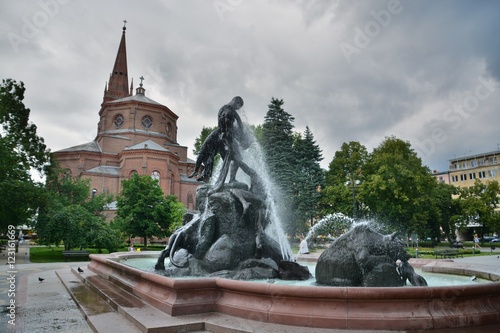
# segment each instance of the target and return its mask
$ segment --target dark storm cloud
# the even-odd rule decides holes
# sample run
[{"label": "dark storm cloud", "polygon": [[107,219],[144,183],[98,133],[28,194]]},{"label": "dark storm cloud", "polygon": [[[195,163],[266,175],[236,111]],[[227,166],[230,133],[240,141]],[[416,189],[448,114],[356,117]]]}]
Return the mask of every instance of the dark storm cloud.
[{"label": "dark storm cloud", "polygon": [[191,147],[203,126],[215,126],[217,110],[237,94],[245,99],[244,116],[251,124],[263,124],[271,97],[284,98],[284,109],[294,116],[296,131],[302,131],[309,126],[322,150],[325,168],[343,142],[355,140],[372,149],[390,135],[408,140],[431,169],[447,169],[447,160],[456,155],[494,150],[500,139],[496,126],[499,122],[500,44],[495,43],[500,26],[495,16],[500,6],[496,1],[412,1],[408,0],[346,1],[151,1],[145,2],[122,1],[41,0],[37,2],[6,2],[2,4],[0,27],[2,58],[0,69],[2,76],[24,81],[27,87],[26,103],[32,110],[32,118],[53,151],[94,139],[104,85],[112,68],[121,34],[122,20],[127,18],[127,44],[129,75],[136,87],[143,75],[147,96],[167,106],[179,115],[179,144]]}]

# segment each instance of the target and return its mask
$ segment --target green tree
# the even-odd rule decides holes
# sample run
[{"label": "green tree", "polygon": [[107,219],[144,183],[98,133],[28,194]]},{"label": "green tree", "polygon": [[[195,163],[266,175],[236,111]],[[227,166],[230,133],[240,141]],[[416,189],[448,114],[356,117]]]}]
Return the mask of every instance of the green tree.
[{"label": "green tree", "polygon": [[428,234],[421,236],[430,237],[434,241],[438,242],[449,236],[454,234],[455,230],[454,225],[450,223],[453,215],[456,214],[458,207],[452,198],[453,194],[457,191],[454,186],[444,183],[437,183],[433,190],[429,195],[432,204],[429,207],[430,216]]},{"label": "green tree", "polygon": [[458,189],[458,196],[455,200],[460,208],[459,213],[453,216],[453,220],[458,224],[461,229],[465,228],[471,221],[479,224],[480,235],[484,235],[486,233],[496,231],[500,229],[500,214],[496,210],[498,207],[500,191],[499,184],[496,180],[488,183],[484,183],[477,179],[476,180],[473,187],[463,188]]},{"label": "green tree", "polygon": [[273,97],[269,105],[269,109],[265,117],[265,121],[262,127],[262,132],[261,143],[270,177],[273,181],[278,193],[280,194],[280,202],[278,206],[278,210],[284,221],[288,221],[284,229],[291,234],[295,234],[296,224],[295,216],[294,212],[296,207],[294,197],[295,168],[297,167],[293,145],[294,144],[293,125],[294,117],[285,111],[282,107],[284,103],[282,99],[277,99]]},{"label": "green tree", "polygon": [[104,248],[111,252],[116,250],[122,242],[120,234],[107,223],[102,213],[106,205],[111,202],[112,196],[102,194],[92,197],[89,179],[74,179],[61,173],[55,162],[48,170],[46,184],[44,191],[44,199],[40,206],[38,218],[35,228],[41,243],[46,245],[63,243],[66,250],[85,247],[96,247],[100,250]]},{"label": "green tree", "polygon": [[263,125],[260,124],[256,126],[252,125],[250,126],[253,127],[253,131],[256,139],[258,143],[262,146],[263,146]]},{"label": "green tree", "polygon": [[133,237],[137,236],[143,238],[144,246],[146,248],[148,239],[154,236],[159,237],[165,237],[171,234],[171,225],[180,225],[185,209],[183,205],[175,196],[170,196],[164,197],[163,193],[157,181],[148,176],[141,176],[134,174],[131,179],[122,181],[122,189],[117,201],[117,214],[115,221],[122,231]]},{"label": "green tree", "polygon": [[422,165],[422,161],[416,154],[409,143],[393,137],[388,137],[370,154],[369,159],[363,170],[363,181],[360,185],[359,192],[362,201],[369,209],[371,215],[386,226],[389,231],[398,231],[405,236],[414,233],[421,235],[426,233],[429,226],[430,214],[429,207],[433,206],[430,196],[436,183],[428,168]]},{"label": "green tree", "polygon": [[18,83],[11,79],[5,79],[0,86],[0,194],[0,230],[4,230],[10,225],[30,224],[38,208],[42,186],[31,179],[30,169],[42,172],[49,159],[49,152],[42,138],[37,135],[37,126],[29,121],[30,109],[26,108],[23,102],[25,90],[23,82]]},{"label": "green tree", "polygon": [[360,218],[364,215],[362,202],[360,202],[359,194],[357,190],[363,181],[363,168],[367,161],[369,155],[366,147],[356,141],[352,141],[347,143],[343,143],[340,150],[336,152],[332,160],[329,165],[329,169],[325,173],[325,188],[323,189],[322,206],[322,212],[324,215],[339,212],[356,218]]},{"label": "green tree", "polygon": [[302,233],[308,230],[307,221],[311,227],[313,223],[313,219],[317,217],[321,194],[320,190],[324,183],[324,173],[319,164],[323,158],[321,150],[314,139],[313,134],[307,125],[303,135],[299,134],[295,136],[294,144],[295,156],[297,163],[295,170],[295,180],[294,184],[295,192],[295,198],[297,205],[296,215],[297,219],[296,232]]}]

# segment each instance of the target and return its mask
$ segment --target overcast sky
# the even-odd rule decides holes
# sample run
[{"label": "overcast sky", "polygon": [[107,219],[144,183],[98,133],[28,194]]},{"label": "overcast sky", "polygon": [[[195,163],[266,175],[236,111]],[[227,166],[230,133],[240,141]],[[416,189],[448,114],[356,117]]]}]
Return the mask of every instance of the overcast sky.
[{"label": "overcast sky", "polygon": [[284,99],[284,109],[294,117],[295,130],[302,133],[308,125],[323,153],[322,167],[326,168],[343,142],[358,141],[371,151],[390,135],[409,141],[430,170],[448,170],[448,160],[466,155],[494,151],[500,148],[500,18],[500,1],[463,0],[395,1],[292,1],[286,0],[152,1],[40,0],[36,1],[2,1],[0,5],[0,78],[12,78],[26,84],[25,105],[31,109],[31,119],[38,127],[38,132],[52,151],[92,141],[97,133],[98,115],[105,85],[114,64],[124,19],[128,21],[126,33],[129,79],[133,78],[135,88],[142,74],[147,96],[168,107],[178,115],[178,143],[188,147],[191,159],[194,140],[205,126],[216,126],[217,110],[238,94],[245,100],[244,119],[254,125],[262,124],[272,97]]}]

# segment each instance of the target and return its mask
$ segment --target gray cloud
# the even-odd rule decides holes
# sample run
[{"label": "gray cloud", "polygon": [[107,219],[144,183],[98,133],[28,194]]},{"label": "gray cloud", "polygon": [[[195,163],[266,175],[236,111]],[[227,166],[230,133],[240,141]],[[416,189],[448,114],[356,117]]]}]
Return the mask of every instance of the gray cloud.
[{"label": "gray cloud", "polygon": [[346,1],[190,1],[178,2],[150,1],[146,2],[124,1],[41,0],[37,2],[4,2],[0,15],[1,77],[24,81],[27,87],[26,104],[32,111],[32,118],[51,149],[57,150],[94,139],[104,86],[113,65],[121,33],[122,20],[127,18],[127,43],[129,74],[137,87],[141,75],[145,77],[146,95],[166,105],[179,115],[179,143],[189,147],[189,153],[203,126],[215,126],[217,109],[237,94],[245,99],[245,117],[252,124],[263,124],[271,97],[284,98],[284,109],[294,116],[296,131],[310,127],[323,152],[325,169],[343,142],[355,140],[373,149],[391,134],[410,142],[430,169],[445,170],[448,166],[448,159],[465,154],[495,150],[500,140],[498,133],[499,114],[500,45],[495,42],[500,24],[495,16],[500,6],[496,1],[412,1],[408,0]]}]

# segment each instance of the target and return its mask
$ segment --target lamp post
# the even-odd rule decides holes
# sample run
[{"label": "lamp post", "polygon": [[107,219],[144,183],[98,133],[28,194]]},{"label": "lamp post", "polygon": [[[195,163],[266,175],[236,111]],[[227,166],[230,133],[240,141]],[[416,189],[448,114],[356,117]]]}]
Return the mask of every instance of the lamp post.
[{"label": "lamp post", "polygon": [[354,180],[354,178],[351,182],[350,180],[345,183],[346,186],[350,186],[352,191],[352,213],[353,219],[356,219],[357,211],[355,193],[355,188],[359,186],[361,182],[360,180]]},{"label": "lamp post", "polygon": [[98,190],[94,188],[92,191],[92,200],[96,195],[97,191]]}]

